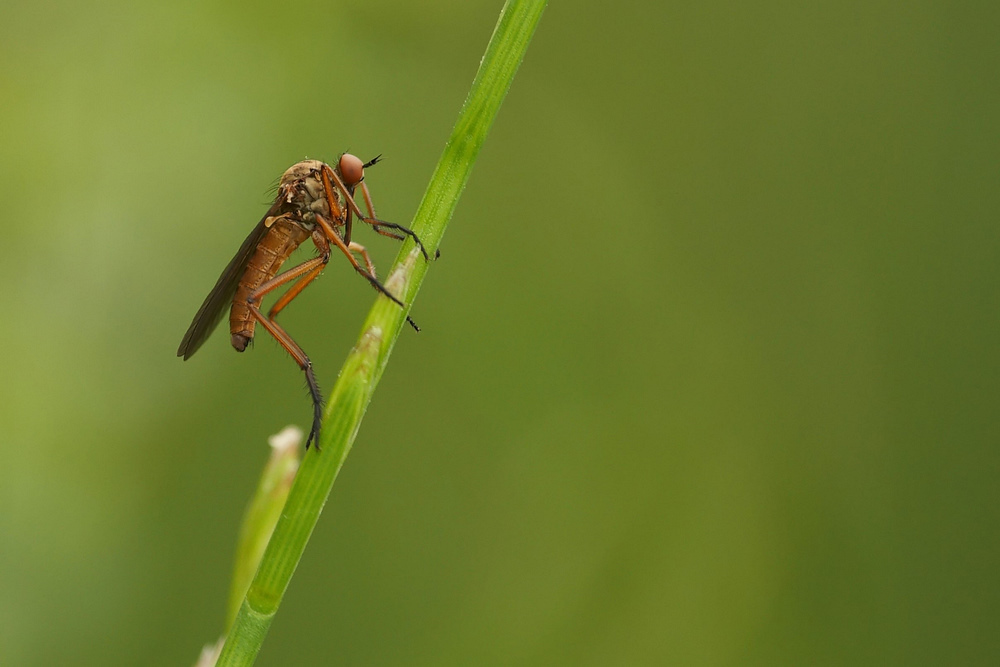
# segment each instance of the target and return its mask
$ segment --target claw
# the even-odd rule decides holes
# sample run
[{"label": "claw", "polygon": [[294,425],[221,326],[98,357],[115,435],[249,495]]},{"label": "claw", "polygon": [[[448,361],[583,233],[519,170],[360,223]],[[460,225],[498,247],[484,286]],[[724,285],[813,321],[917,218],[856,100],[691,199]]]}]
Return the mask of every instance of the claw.
[{"label": "claw", "polygon": [[321,449],[319,442],[319,438],[321,418],[321,410],[317,408],[314,412],[315,412],[311,429],[306,443],[305,448],[307,451],[314,440],[316,444],[316,451],[320,453]]}]

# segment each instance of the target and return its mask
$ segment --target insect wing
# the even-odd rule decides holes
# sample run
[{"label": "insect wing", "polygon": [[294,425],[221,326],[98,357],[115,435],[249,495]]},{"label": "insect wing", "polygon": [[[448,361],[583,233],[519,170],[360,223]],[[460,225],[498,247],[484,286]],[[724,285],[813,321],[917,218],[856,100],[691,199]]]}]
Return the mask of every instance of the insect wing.
[{"label": "insect wing", "polygon": [[194,354],[217,327],[223,315],[234,296],[240,280],[257,246],[266,234],[269,228],[266,221],[277,212],[280,203],[276,202],[243,243],[224,271],[196,314],[178,349],[177,354],[186,360]]}]

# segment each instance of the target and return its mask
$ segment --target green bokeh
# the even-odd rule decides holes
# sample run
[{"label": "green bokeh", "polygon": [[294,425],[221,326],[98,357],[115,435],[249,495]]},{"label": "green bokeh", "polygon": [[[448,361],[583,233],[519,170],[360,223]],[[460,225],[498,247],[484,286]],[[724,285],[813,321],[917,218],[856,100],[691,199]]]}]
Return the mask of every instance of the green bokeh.
[{"label": "green bokeh", "polygon": [[[998,294],[1000,290],[1000,12],[994,3],[899,2],[761,3],[560,2],[552,0],[412,313],[425,331],[403,336],[260,656],[259,665],[967,665],[1000,663]],[[195,309],[268,203],[268,189],[287,166],[306,156],[330,160],[343,150],[387,157],[367,178],[383,218],[408,222],[464,98],[502,2],[456,3],[6,3],[0,10],[0,276],[4,284],[0,447],[0,665],[186,665],[221,632],[240,515],[267,457],[266,436],[311,414],[300,372],[272,340],[238,356],[220,332],[186,364],[173,355]],[[334,265],[282,315],[329,388],[374,296],[346,265]],[[383,268],[395,254],[393,242],[360,230]]]}]

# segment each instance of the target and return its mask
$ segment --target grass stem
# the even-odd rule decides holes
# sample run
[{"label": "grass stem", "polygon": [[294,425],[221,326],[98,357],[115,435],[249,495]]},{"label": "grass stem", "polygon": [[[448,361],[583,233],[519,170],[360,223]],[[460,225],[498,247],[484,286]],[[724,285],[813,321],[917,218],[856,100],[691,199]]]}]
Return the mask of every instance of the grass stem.
[{"label": "grass stem", "polygon": [[[339,471],[353,443],[374,390],[384,370],[407,313],[388,299],[379,295],[365,322],[358,342],[348,356],[327,402],[320,441],[322,452],[310,451],[303,459],[280,519],[228,634],[218,665],[228,667],[250,665],[254,662]],[[433,257],[478,155],[545,8],[546,0],[507,0],[467,98],[411,225]],[[386,282],[389,289],[407,304],[412,304],[429,266],[410,241],[406,241]]]}]

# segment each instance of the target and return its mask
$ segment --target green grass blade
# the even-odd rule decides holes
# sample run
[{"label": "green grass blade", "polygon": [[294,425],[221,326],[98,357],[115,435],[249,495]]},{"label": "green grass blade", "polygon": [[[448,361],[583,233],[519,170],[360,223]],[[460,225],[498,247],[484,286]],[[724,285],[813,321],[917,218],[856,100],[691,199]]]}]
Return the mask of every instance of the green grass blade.
[{"label": "green grass blade", "polygon": [[237,544],[233,576],[227,608],[226,629],[232,625],[260,563],[269,540],[284,508],[301,459],[303,435],[300,429],[290,426],[269,438],[271,453],[244,516]]},{"label": "green grass blade", "polygon": [[[381,295],[367,316],[360,339],[345,362],[327,404],[321,435],[322,453],[310,452],[304,457],[283,512],[228,635],[218,665],[232,666],[253,664],[338,473],[352,445],[372,395],[405,320],[406,312]],[[546,0],[507,0],[469,94],[411,225],[433,257],[478,155],[546,5]],[[409,241],[403,247],[385,286],[408,303],[412,303],[429,266]]]}]

